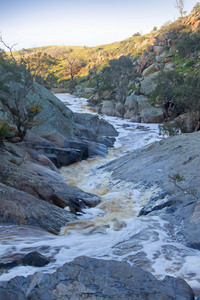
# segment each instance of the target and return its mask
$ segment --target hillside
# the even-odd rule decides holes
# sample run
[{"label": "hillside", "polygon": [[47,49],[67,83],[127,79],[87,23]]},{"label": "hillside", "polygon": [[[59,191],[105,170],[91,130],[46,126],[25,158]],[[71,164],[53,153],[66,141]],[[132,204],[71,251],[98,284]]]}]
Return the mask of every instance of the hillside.
[{"label": "hillside", "polygon": [[160,29],[154,28],[150,33],[141,36],[138,32],[128,39],[119,42],[94,47],[52,46],[28,49],[24,49],[15,53],[17,60],[24,59],[31,70],[35,70],[36,66],[40,65],[40,70],[37,75],[36,81],[55,92],[67,92],[86,97],[98,112],[130,119],[135,122],[155,123],[176,120],[175,129],[166,128],[164,129],[172,134],[181,130],[185,132],[199,130],[200,126],[200,108],[198,103],[200,91],[200,4],[197,3],[190,15],[180,18],[174,22],[166,22]]},{"label": "hillside", "polygon": [[[168,21],[159,29],[154,28],[150,33],[143,35],[136,33],[131,37],[122,41],[110,44],[93,47],[71,46],[50,46],[26,49],[19,51],[19,55],[22,55],[30,59],[37,55],[44,56],[48,56],[50,61],[53,58],[54,64],[50,63],[44,77],[51,73],[55,75],[59,82],[71,78],[66,69],[67,63],[66,57],[68,57],[70,61],[75,60],[74,64],[75,72],[75,77],[78,78],[88,75],[88,71],[94,66],[99,70],[101,70],[107,65],[109,60],[116,59],[122,55],[129,56],[134,60],[142,55],[143,51],[151,52],[151,46],[162,46],[167,55],[168,52],[173,53],[177,50],[176,48],[178,41],[183,38],[183,35],[190,35],[191,33],[198,32],[200,26],[199,21],[199,7],[197,3],[190,15],[179,19],[172,23]],[[161,49],[157,49],[157,54],[161,54]],[[145,68],[143,64],[141,68]],[[182,58],[186,60],[186,57]]]}]

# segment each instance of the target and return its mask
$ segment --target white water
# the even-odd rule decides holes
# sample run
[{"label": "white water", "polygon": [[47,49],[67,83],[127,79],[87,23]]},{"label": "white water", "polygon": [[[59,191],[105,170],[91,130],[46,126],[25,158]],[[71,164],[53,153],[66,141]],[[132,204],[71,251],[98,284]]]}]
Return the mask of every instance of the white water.
[{"label": "white water", "polygon": [[[79,220],[64,227],[60,236],[55,236],[39,229],[21,226],[0,226],[0,257],[3,262],[12,260],[31,251],[36,250],[54,260],[49,265],[43,268],[23,267],[17,267],[0,275],[0,280],[7,280],[18,275],[26,276],[40,270],[49,272],[80,255],[84,255],[98,258],[124,260],[152,272],[158,279],[168,275],[185,278],[194,289],[200,289],[200,268],[199,251],[188,248],[176,242],[170,234],[171,228],[169,223],[157,216],[143,216],[138,218],[137,214],[152,194],[160,193],[156,187],[147,191],[135,189],[134,183],[121,181],[113,181],[110,173],[97,168],[111,160],[159,139],[158,132],[158,125],[137,124],[118,118],[101,116],[113,124],[119,132],[115,147],[110,149],[108,154],[105,158],[97,157],[62,168],[61,172],[65,177],[67,183],[73,184],[84,190],[100,195],[102,201],[96,208],[85,209],[84,214],[79,216]],[[86,100],[76,98],[66,94],[59,94],[58,97],[63,101],[69,103],[72,110],[81,113],[87,109]]]}]

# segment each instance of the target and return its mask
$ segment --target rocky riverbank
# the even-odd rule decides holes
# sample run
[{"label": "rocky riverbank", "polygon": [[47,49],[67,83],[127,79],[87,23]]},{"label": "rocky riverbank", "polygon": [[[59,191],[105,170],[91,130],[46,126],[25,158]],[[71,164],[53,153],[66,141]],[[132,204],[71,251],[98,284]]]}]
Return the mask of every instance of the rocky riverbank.
[{"label": "rocky riverbank", "polygon": [[122,262],[101,260],[85,257],[80,257],[71,262],[66,264],[62,267],[52,274],[47,274],[37,273],[26,278],[22,277],[17,277],[8,282],[0,284],[0,298],[8,300],[24,300],[28,299],[32,300],[37,299],[46,300],[77,299],[111,299],[150,300],[162,299],[173,300],[194,300],[194,294],[188,284],[182,279],[178,279],[168,276],[161,282],[148,272],[136,267],[131,267],[128,263]]},{"label": "rocky riverbank", "polygon": [[162,140],[142,149],[135,151],[112,162],[106,166],[106,170],[113,173],[111,178],[129,182],[134,182],[136,187],[145,191],[152,187],[156,187],[157,191],[154,196],[148,197],[139,215],[158,215],[164,217],[174,225],[173,234],[176,239],[186,245],[195,249],[200,249],[200,226],[199,199],[200,193],[199,176],[200,170],[199,168],[200,156],[199,152],[200,132],[189,134],[183,134]]},{"label": "rocky riverbank", "polygon": [[[58,171],[56,166],[70,164],[69,159],[65,164],[64,159],[76,152],[82,153],[75,161],[86,158],[90,155],[106,153],[106,147],[112,145],[116,132],[111,125],[94,115],[84,114],[74,114],[53,96],[45,90],[51,98],[50,110],[46,105],[46,111],[50,113],[53,108],[52,122],[48,120],[48,131],[42,122],[37,124],[22,143],[6,143],[1,150],[0,182],[1,204],[2,209],[0,213],[1,223],[10,224],[29,225],[39,227],[54,233],[59,233],[61,227],[76,219],[76,213],[81,211],[85,207],[91,207],[97,205],[100,199],[97,195],[84,192],[78,188],[67,185]],[[156,191],[150,198],[146,197],[146,201],[138,216],[158,215],[170,222],[171,233],[175,240],[195,249],[200,249],[199,232],[199,207],[198,203],[199,191],[198,175],[200,134],[198,132],[191,134],[184,134],[154,143],[111,162],[102,168],[111,173],[114,181],[127,182],[133,182],[142,193],[154,187]],[[8,282],[0,282],[0,297],[7,299],[68,299],[83,299],[103,299],[194,299],[194,294],[184,280],[167,277],[160,282],[148,272],[131,266],[124,262],[118,262],[99,260],[85,257],[81,257],[72,262],[65,265],[52,274],[39,273],[26,277],[17,277]],[[42,116],[38,114],[38,120],[44,120],[44,111]],[[54,100],[59,109],[54,110]],[[108,279],[105,287],[105,273]],[[65,127],[70,129],[65,132]],[[57,118],[53,116],[58,113]],[[24,261],[23,257],[20,262]]]},{"label": "rocky riverbank", "polygon": [[[22,142],[18,142],[18,134],[17,129],[12,122],[12,116],[6,106],[1,103],[0,118],[8,122],[8,126],[13,129],[13,131],[16,136],[12,136],[11,142],[6,141],[1,145],[0,184],[0,223],[37,226],[54,233],[58,234],[62,226],[76,218],[76,212],[80,212],[82,208],[94,206],[101,200],[98,196],[85,193],[76,187],[70,186],[64,183],[64,179],[58,171],[59,168],[95,155],[107,155],[107,146],[112,146],[115,136],[118,134],[112,125],[103,120],[99,119],[97,115],[83,114],[75,114],[68,108],[50,92],[38,84],[34,84],[34,92],[30,92],[27,97],[27,104],[31,105],[38,101],[43,109],[38,113],[35,126],[29,131]],[[12,105],[12,99],[8,99],[10,105]],[[68,207],[68,211],[62,208]]]}]

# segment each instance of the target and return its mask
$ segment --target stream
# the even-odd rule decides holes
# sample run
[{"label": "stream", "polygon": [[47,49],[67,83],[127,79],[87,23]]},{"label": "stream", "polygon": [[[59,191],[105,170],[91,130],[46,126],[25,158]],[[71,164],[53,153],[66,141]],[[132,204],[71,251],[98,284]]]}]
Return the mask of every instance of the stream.
[{"label": "stream", "polygon": [[[66,183],[74,185],[87,192],[98,194],[101,198],[101,203],[95,208],[84,209],[84,213],[79,215],[77,220],[63,228],[59,237],[39,229],[26,226],[0,226],[0,257],[3,262],[15,259],[31,251],[37,251],[46,256],[51,258],[51,263],[42,268],[38,268],[27,266],[19,266],[0,274],[0,281],[8,280],[18,275],[26,276],[35,273],[36,271],[51,272],[66,262],[72,261],[75,257],[84,255],[97,258],[121,260],[126,261],[153,273],[158,279],[162,279],[166,275],[184,278],[194,290],[198,290],[200,286],[200,268],[199,251],[184,246],[176,241],[173,237],[171,225],[159,216],[145,216],[137,217],[138,213],[152,195],[159,192],[158,188],[153,187],[146,191],[138,190],[132,182],[113,180],[110,173],[100,167],[112,160],[151,143],[162,138],[158,134],[158,124],[140,124],[132,123],[128,120],[101,115],[100,117],[105,119],[114,125],[119,134],[113,147],[109,151],[107,157],[96,157],[76,163],[67,167],[62,167],[60,171],[65,178]],[[82,112],[95,113],[87,108],[87,100],[83,98],[77,98],[68,94],[56,94],[73,112]]]}]

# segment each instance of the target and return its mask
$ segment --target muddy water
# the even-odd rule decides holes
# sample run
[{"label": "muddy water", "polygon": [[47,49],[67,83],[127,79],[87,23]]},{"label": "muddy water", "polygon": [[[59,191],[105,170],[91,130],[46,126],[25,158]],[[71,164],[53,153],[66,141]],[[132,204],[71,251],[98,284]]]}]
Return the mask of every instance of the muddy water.
[{"label": "muddy water", "polygon": [[[109,153],[105,158],[99,157],[76,163],[68,167],[63,167],[61,171],[67,183],[72,184],[86,191],[98,194],[101,198],[101,202],[96,208],[85,209],[76,222],[71,223],[62,229],[60,236],[54,236],[41,230],[27,227],[2,226],[0,232],[0,254],[3,261],[9,260],[31,251],[36,250],[52,259],[51,263],[42,269],[43,271],[52,272],[56,267],[81,255],[85,255],[98,258],[124,260],[151,272],[159,278],[163,278],[166,275],[179,276],[187,280],[190,285],[197,290],[200,285],[200,271],[199,251],[193,250],[178,243],[173,239],[172,228],[168,222],[157,216],[147,216],[137,217],[139,211],[152,195],[158,194],[159,190],[155,186],[148,190],[136,189],[133,183],[111,179],[111,174],[99,167],[112,160],[159,139],[158,125],[134,124],[128,121],[117,118],[100,116],[107,119],[115,126],[119,133],[118,137],[113,148],[109,148]],[[80,112],[88,111],[86,100],[73,97],[66,94],[61,94],[57,96],[68,105],[73,111]],[[8,273],[0,275],[0,280],[7,280],[17,275],[27,275],[35,272],[38,268],[26,267],[16,267]]]}]

